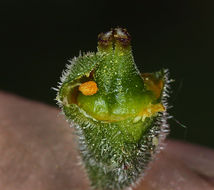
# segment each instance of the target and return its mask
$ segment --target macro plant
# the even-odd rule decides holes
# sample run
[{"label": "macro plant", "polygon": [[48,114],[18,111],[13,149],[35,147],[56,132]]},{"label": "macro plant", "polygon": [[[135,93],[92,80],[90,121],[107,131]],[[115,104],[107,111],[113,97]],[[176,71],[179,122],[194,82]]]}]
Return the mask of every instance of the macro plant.
[{"label": "macro plant", "polygon": [[79,148],[83,163],[93,188],[101,190],[108,190],[113,189],[117,190],[134,185],[144,175],[149,163],[159,151],[163,145],[163,141],[168,131],[168,127],[167,120],[168,116],[167,109],[167,100],[170,80],[168,78],[168,71],[164,69],[151,73],[140,73],[135,64],[130,43],[132,39],[126,29],[116,28],[104,33],[98,35],[98,49],[96,53],[87,53],[74,58],[70,62],[63,74],[59,86],[56,99],[66,118],[76,130],[79,140]]}]

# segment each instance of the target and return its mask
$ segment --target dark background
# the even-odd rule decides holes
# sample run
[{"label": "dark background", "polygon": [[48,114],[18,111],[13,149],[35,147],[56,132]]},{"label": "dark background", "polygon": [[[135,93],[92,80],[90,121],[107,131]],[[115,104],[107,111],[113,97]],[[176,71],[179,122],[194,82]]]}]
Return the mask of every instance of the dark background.
[{"label": "dark background", "polygon": [[96,51],[97,37],[98,33],[107,31],[113,27],[119,26],[127,28],[132,37],[132,43],[135,59],[138,66],[142,72],[149,72],[158,70],[162,68],[169,68],[171,76],[175,81],[172,86],[173,92],[171,96],[170,103],[174,107],[169,111],[178,121],[187,126],[186,129],[172,119],[170,122],[171,126],[171,137],[180,139],[200,144],[214,148],[214,106],[213,99],[214,95],[213,80],[214,73],[213,68],[214,61],[213,57],[214,31],[214,11],[213,0],[205,1],[194,0],[194,1],[183,0],[159,1],[116,1],[112,2],[108,1],[44,1],[43,3],[38,1],[18,2],[10,0],[1,0],[0,5],[0,43],[1,49],[0,66],[0,89],[7,91],[32,99],[55,105],[54,99],[56,94],[50,87],[56,87],[62,71],[68,59],[78,55],[80,50],[83,52],[92,51]]}]

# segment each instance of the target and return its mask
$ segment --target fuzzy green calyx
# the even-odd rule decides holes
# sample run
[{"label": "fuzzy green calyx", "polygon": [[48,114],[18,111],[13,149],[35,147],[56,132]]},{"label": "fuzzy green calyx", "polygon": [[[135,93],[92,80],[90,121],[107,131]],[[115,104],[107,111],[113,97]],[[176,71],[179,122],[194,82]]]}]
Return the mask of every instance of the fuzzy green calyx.
[{"label": "fuzzy green calyx", "polygon": [[164,135],[160,136],[161,132],[161,123],[166,117],[166,108],[164,96],[168,81],[164,70],[157,72],[140,74],[134,62],[130,43],[131,37],[125,29],[117,28],[105,33],[101,33],[98,37],[98,53],[89,53],[72,60],[72,64],[68,66],[68,70],[64,73],[57,97],[57,99],[67,118],[75,123],[80,136],[80,147],[84,164],[87,171],[93,187],[100,189],[121,189],[128,186],[136,180],[145,169],[149,161],[158,148],[159,144],[162,140]]}]

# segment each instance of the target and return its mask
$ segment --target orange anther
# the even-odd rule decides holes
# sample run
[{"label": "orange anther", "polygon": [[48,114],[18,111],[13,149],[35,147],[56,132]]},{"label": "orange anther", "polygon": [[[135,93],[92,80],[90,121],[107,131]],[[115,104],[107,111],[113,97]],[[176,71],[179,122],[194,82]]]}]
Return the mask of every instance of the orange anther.
[{"label": "orange anther", "polygon": [[87,96],[95,94],[98,90],[97,84],[93,81],[87,81],[89,82],[82,83],[79,87],[79,91],[80,91],[85,95]]}]

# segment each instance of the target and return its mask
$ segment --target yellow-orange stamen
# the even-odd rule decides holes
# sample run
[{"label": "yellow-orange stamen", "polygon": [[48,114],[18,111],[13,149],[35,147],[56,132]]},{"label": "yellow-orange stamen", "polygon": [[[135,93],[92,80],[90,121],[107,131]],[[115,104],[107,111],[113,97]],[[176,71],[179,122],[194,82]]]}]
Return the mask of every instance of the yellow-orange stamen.
[{"label": "yellow-orange stamen", "polygon": [[163,89],[164,83],[163,79],[156,79],[152,74],[148,73],[144,73],[143,75],[142,73],[142,76],[144,80],[144,82],[148,90],[152,91],[156,97],[157,98],[159,98],[161,95]]},{"label": "yellow-orange stamen", "polygon": [[97,93],[98,89],[97,84],[93,81],[87,81],[89,82],[82,83],[79,87],[79,91],[80,91],[85,95],[87,96],[92,95],[96,93]]},{"label": "yellow-orange stamen", "polygon": [[147,108],[142,111],[139,115],[143,117],[145,119],[146,117],[150,117],[154,114],[158,112],[162,112],[165,111],[165,107],[160,103],[157,104],[148,106]]}]

